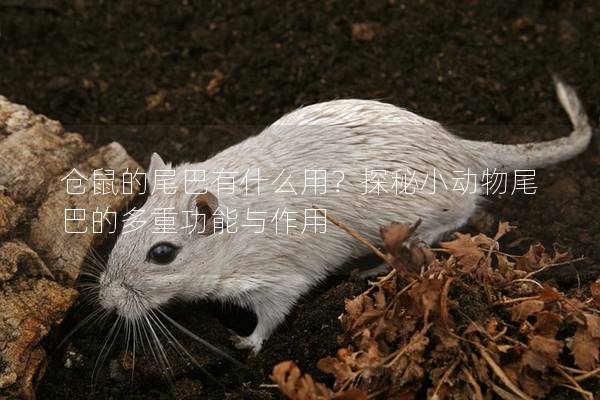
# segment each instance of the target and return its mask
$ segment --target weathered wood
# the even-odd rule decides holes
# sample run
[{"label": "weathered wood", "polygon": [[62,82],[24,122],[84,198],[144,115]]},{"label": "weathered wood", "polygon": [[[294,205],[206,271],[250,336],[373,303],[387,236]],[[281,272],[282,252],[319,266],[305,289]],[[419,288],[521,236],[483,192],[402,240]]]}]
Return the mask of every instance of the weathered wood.
[{"label": "weathered wood", "polygon": [[[74,285],[90,247],[100,242],[103,235],[93,233],[92,229],[80,234],[68,234],[64,228],[65,208],[83,208],[88,213],[98,210],[121,211],[140,189],[134,184],[132,194],[123,194],[119,179],[115,179],[115,194],[93,195],[91,174],[94,169],[113,170],[117,177],[127,170],[134,171],[141,168],[117,142],[95,149],[78,134],[65,132],[60,123],[34,113],[23,106],[15,104],[0,95],[0,397],[35,398],[35,386],[45,371],[46,355],[40,341],[55,326],[60,323],[78,295]],[[85,181],[85,194],[77,195],[67,193],[65,183],[61,179],[74,168],[90,180]]]}]

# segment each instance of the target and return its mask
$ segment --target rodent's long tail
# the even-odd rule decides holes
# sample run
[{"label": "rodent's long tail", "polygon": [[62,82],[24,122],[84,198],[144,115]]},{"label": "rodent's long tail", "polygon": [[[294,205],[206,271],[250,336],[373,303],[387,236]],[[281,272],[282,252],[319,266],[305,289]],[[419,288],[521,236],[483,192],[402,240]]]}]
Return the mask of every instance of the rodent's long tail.
[{"label": "rodent's long tail", "polygon": [[554,82],[558,98],[569,117],[573,126],[571,135],[554,140],[511,145],[491,143],[483,151],[488,152],[488,160],[492,162],[489,166],[498,170],[508,172],[520,169],[531,169],[544,167],[572,158],[585,150],[589,145],[592,135],[592,129],[589,123],[587,115],[574,89],[555,76]]}]

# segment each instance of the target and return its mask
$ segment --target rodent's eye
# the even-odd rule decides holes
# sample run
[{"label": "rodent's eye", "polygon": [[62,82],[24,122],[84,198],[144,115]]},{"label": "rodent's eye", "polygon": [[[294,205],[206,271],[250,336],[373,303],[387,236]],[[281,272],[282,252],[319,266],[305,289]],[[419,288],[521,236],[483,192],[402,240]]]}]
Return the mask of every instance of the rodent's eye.
[{"label": "rodent's eye", "polygon": [[152,247],[149,251],[147,256],[149,260],[158,264],[166,264],[172,262],[176,256],[178,248],[168,243],[158,243]]}]

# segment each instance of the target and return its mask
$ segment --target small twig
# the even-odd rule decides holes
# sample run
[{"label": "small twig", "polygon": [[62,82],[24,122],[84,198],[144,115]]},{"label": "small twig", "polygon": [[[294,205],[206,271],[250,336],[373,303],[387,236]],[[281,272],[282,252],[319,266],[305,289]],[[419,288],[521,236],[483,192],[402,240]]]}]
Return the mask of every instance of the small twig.
[{"label": "small twig", "polygon": [[544,289],[543,285],[539,282],[535,280],[526,278],[521,278],[519,279],[515,279],[509,282],[505,285],[505,287],[510,285],[516,282],[527,282],[532,283],[540,287],[540,289]]},{"label": "small twig", "polygon": [[[395,294],[396,299],[397,298],[413,287],[418,281],[419,280],[413,280],[406,285],[399,291]],[[386,276],[377,282],[376,281],[375,285],[379,285],[385,281],[390,275],[393,276],[391,273]]]},{"label": "small twig", "polygon": [[586,399],[594,400],[593,399],[593,394],[580,388],[579,385],[577,387],[572,385],[564,384],[559,384],[559,386],[560,386],[571,389],[572,390],[578,392]]},{"label": "small twig", "polygon": [[367,395],[367,398],[372,399],[376,398],[380,395],[388,391],[389,390],[389,386],[387,386],[385,387],[380,389]]},{"label": "small twig", "polygon": [[513,338],[509,336],[504,336],[503,339],[511,343],[516,344],[520,346],[525,349],[526,348],[528,348],[528,346],[523,342],[519,340]]},{"label": "small twig", "polygon": [[498,396],[504,400],[520,400],[520,398],[516,396],[504,389],[497,385],[493,383],[491,385],[493,390]]},{"label": "small twig", "polygon": [[388,281],[395,276],[396,276],[396,271],[393,267],[388,273],[388,274],[383,277],[380,278],[376,281],[368,281],[373,284],[370,286],[366,292],[367,293],[369,293],[373,288],[378,287],[382,287],[382,285]]},{"label": "small twig", "polygon": [[468,382],[472,387],[475,395],[475,399],[478,400],[484,400],[481,390],[480,386],[474,377],[464,365],[461,365],[461,370],[466,377]]},{"label": "small twig", "polygon": [[445,371],[442,377],[438,383],[431,397],[432,398],[436,398],[436,396],[442,385],[443,385],[450,375],[460,363],[460,359],[458,359]]},{"label": "small twig", "polygon": [[505,245],[505,247],[509,248],[513,248],[520,244],[522,242],[530,241],[534,241],[537,240],[533,237],[527,236],[523,237],[521,237],[516,239]]},{"label": "small twig", "polygon": [[566,371],[577,374],[583,374],[588,372],[589,371],[579,369],[577,368],[571,367],[561,364],[559,364],[560,367]]},{"label": "small twig", "polygon": [[525,278],[529,278],[534,275],[543,271],[547,270],[547,269],[568,264],[585,260],[585,256],[584,258],[583,256],[578,258],[565,261],[558,263],[550,264],[543,267],[537,270],[533,271],[532,271],[525,276]]},{"label": "small twig", "polygon": [[598,368],[593,370],[577,376],[573,378],[577,381],[582,381],[597,375],[600,375],[600,368]]},{"label": "small twig", "polygon": [[[489,340],[495,343],[496,342],[498,338],[502,337],[506,332],[508,328],[505,325],[503,330],[496,336],[491,336],[491,334],[479,324],[472,319],[467,315],[463,313],[459,310],[469,321],[472,324],[476,327],[478,333],[482,334],[483,335]],[[478,346],[478,343],[474,345]]]},{"label": "small twig", "polygon": [[535,296],[529,296],[517,298],[512,298],[505,300],[500,300],[491,304],[491,306],[502,305],[510,304],[519,302],[523,301],[540,299],[538,298],[541,296],[537,295]]},{"label": "small twig", "polygon": [[449,330],[448,329],[446,333],[451,336],[460,341],[462,341],[470,344],[476,347],[479,346],[479,343],[458,335]]},{"label": "small twig", "polygon": [[312,208],[316,210],[320,214],[332,223],[368,247],[370,250],[393,268],[388,257],[383,253],[380,250],[361,235],[341,222],[336,220],[328,214],[324,213],[319,209],[313,205]]},{"label": "small twig", "polygon": [[442,289],[440,296],[440,317],[444,324],[447,325],[448,317],[449,313],[448,310],[448,300],[449,288],[454,278],[450,277],[446,281]]},{"label": "small twig", "polygon": [[[387,356],[382,360],[382,364],[387,368],[391,367],[396,361],[414,347],[416,341],[423,337],[433,324],[431,323],[427,323],[418,334],[418,338],[416,340],[417,335],[413,335],[410,341],[399,351],[391,354]],[[393,357],[392,361],[387,361]]]},{"label": "small twig", "polygon": [[[572,387],[572,388],[582,394],[582,396],[588,400],[593,400],[593,395],[589,392],[583,389],[574,378],[569,374],[562,368],[558,365],[555,369],[566,379],[572,384]],[[567,385],[567,386],[571,386],[571,385]]]},{"label": "small twig", "polygon": [[496,363],[491,355],[479,344],[479,351],[484,359],[488,364],[492,370],[509,389],[521,399],[530,400],[534,400],[519,389],[510,379],[505,373],[501,367]]},{"label": "small twig", "polygon": [[504,326],[502,330],[497,334],[493,336],[492,337],[492,341],[496,342],[508,331],[508,327],[506,326]]},{"label": "small twig", "polygon": [[[583,307],[583,310],[596,314],[600,314],[600,310],[592,307],[588,307],[587,306]],[[593,297],[592,300],[594,300]]]}]

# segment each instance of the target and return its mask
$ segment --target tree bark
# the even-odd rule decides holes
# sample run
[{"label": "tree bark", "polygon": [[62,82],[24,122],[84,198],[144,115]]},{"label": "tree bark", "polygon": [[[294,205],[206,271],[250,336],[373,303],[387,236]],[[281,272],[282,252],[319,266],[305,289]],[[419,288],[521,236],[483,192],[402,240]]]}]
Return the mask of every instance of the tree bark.
[{"label": "tree bark", "polygon": [[[106,235],[93,233],[90,225],[85,233],[67,233],[65,229],[65,209],[86,209],[86,216],[95,211],[121,211],[140,189],[135,184],[131,194],[125,194],[118,178],[114,180],[115,193],[93,194],[92,171],[96,169],[113,170],[116,178],[126,171],[142,171],[141,167],[130,157],[122,146],[115,142],[97,149],[85,141],[80,134],[65,132],[60,123],[34,113],[23,106],[15,104],[0,95],[0,400],[3,396],[35,399],[35,387],[45,370],[46,354],[40,342],[54,326],[60,323],[78,295],[75,284],[90,248],[100,243]],[[68,194],[64,177],[74,168],[82,174],[85,194]]]}]

